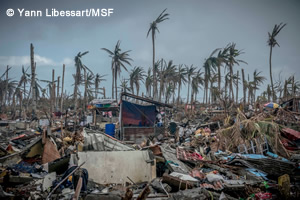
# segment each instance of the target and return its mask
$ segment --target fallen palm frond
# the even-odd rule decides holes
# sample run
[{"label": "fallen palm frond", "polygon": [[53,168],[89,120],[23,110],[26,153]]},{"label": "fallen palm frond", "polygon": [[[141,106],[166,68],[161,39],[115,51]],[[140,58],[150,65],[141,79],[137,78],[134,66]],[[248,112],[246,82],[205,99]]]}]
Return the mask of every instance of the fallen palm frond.
[{"label": "fallen palm frond", "polygon": [[[260,144],[266,141],[271,148],[273,152],[281,156],[285,157],[289,157],[289,153],[284,147],[280,140],[281,136],[280,135],[280,126],[274,122],[258,120],[262,115],[258,118],[252,118],[247,120],[243,113],[238,110],[238,113],[236,117],[234,125],[223,129],[218,130],[217,133],[219,137],[219,148],[223,150],[227,150],[233,152],[238,152],[238,145],[245,144],[246,146],[250,146],[251,141],[255,143],[257,148],[256,149],[257,153],[262,153],[262,148]],[[263,115],[267,117],[269,116]]]}]

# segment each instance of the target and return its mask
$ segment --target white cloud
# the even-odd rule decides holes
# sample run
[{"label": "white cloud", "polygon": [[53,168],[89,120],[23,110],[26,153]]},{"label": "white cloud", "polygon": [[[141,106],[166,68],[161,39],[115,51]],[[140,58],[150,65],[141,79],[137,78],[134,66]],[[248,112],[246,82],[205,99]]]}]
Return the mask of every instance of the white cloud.
[{"label": "white cloud", "polygon": [[[0,56],[0,64],[2,65],[6,65],[13,66],[15,67],[24,65],[25,66],[29,66],[30,64],[30,56]],[[37,64],[37,66],[56,66],[64,64],[69,65],[73,65],[74,63],[74,61],[70,58],[65,58],[60,62],[56,62],[53,60],[49,58],[41,56],[37,54],[35,54],[35,61]]]}]

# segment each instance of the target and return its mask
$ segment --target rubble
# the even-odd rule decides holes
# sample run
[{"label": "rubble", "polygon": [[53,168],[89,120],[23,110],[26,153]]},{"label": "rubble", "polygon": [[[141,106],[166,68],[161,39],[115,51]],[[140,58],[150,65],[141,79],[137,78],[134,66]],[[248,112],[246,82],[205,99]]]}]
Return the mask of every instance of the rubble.
[{"label": "rubble", "polygon": [[[0,198],[50,199],[147,199],[276,199],[299,199],[300,167],[299,141],[300,135],[299,128],[294,126],[299,123],[298,119],[291,111],[279,109],[277,113],[260,112],[248,117],[239,109],[226,117],[218,112],[214,114],[203,113],[199,119],[184,119],[176,121],[165,116],[160,131],[154,127],[151,133],[149,127],[138,126],[131,126],[131,130],[138,130],[138,134],[129,131],[121,132],[126,126],[120,121],[114,124],[115,130],[114,134],[106,134],[102,123],[111,123],[110,121],[90,124],[79,126],[65,124],[59,118],[52,126],[28,128],[25,123],[21,125],[1,127],[1,149]],[[278,119],[290,116],[289,126],[284,120]],[[169,111],[165,110],[165,115],[169,115],[173,112],[170,105]],[[145,121],[141,112],[138,116],[133,116],[137,122],[141,116]],[[149,101],[144,98],[138,98],[139,101]],[[149,100],[154,106],[157,102]],[[130,116],[126,116],[127,121],[131,120]],[[134,106],[132,103],[126,106]],[[152,111],[145,109],[147,113]],[[128,95],[132,98],[137,97]]]}]

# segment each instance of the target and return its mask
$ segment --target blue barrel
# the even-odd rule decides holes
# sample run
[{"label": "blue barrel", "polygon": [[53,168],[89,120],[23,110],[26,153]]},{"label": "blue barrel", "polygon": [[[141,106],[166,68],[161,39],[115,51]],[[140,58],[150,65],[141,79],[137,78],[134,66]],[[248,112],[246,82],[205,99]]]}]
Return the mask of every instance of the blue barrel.
[{"label": "blue barrel", "polygon": [[106,124],[105,127],[105,133],[113,137],[114,137],[115,133],[115,124]]}]

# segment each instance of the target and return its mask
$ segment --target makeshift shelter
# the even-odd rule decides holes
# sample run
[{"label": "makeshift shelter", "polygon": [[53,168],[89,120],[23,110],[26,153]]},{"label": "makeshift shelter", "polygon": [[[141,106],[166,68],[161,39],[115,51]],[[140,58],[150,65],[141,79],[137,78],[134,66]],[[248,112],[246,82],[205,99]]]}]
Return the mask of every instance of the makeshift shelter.
[{"label": "makeshift shelter", "polygon": [[[157,107],[172,108],[171,105],[166,104],[146,98],[127,93],[121,93],[120,116],[120,139],[126,141],[136,143],[140,143],[143,139],[147,137],[161,134],[164,130],[164,127],[157,127],[156,124]],[[141,104],[133,103],[127,100],[128,97],[135,100],[141,102]]]}]

